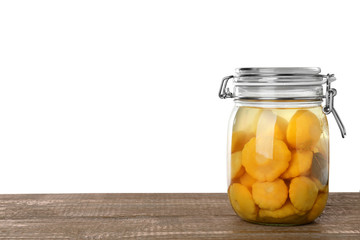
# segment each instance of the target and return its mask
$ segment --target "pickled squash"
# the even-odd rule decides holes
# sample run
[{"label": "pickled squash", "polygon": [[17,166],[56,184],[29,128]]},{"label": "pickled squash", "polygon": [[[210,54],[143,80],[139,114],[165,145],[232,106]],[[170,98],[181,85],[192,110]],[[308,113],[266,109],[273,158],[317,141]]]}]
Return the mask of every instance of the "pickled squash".
[{"label": "pickled squash", "polygon": [[308,110],[298,110],[293,116],[289,122],[287,130],[287,141],[291,148],[298,149],[306,149],[311,150],[318,142],[320,138],[321,132],[321,127],[320,122],[318,118],[315,114]]},{"label": "pickled squash", "polygon": [[242,108],[243,107],[239,108],[236,114],[233,124],[233,132],[242,131],[244,131],[251,134],[255,134],[258,122],[259,117],[263,110],[263,108],[254,108],[256,107]]},{"label": "pickled squash", "polygon": [[276,179],[275,181],[271,182],[257,182],[253,184],[252,189],[253,198],[256,204],[262,209],[275,210],[280,208],[286,201],[288,197],[288,189],[286,185],[282,179]]},{"label": "pickled squash", "polygon": [[290,201],[287,201],[282,207],[276,210],[270,210],[260,209],[259,212],[259,217],[261,218],[265,218],[269,217],[279,219],[284,218],[295,215],[300,214],[298,215],[303,215],[303,213],[298,210],[294,207]]},{"label": "pickled squash", "polygon": [[309,221],[313,221],[314,220],[321,214],[324,209],[325,208],[328,196],[328,193],[319,193],[319,194],[311,210],[308,214],[308,216],[307,216]]},{"label": "pickled squash", "polygon": [[288,123],[285,119],[279,116],[277,116],[277,119],[275,127],[275,135],[274,133],[275,138],[276,138],[285,142],[286,142],[286,134]]},{"label": "pickled squash", "polygon": [[275,108],[270,105],[278,106],[278,103],[271,103],[263,108],[238,105],[235,109],[234,121],[230,121],[231,135],[229,141],[232,141],[228,150],[231,155],[228,168],[229,183],[228,194],[232,206],[237,215],[245,220],[263,224],[286,225],[296,225],[308,223],[312,221],[321,214],[325,206],[328,195],[329,156],[328,133],[327,121],[321,106],[313,107],[298,107],[291,102],[288,108],[283,107]]},{"label": "pickled squash", "polygon": [[253,178],[247,173],[245,172],[240,178],[240,180],[239,178],[241,184],[245,186],[251,191],[252,191],[252,186],[257,180]]},{"label": "pickled squash", "polygon": [[244,146],[251,138],[255,136],[255,134],[253,133],[242,131],[237,131],[232,133],[231,151],[231,153],[237,152],[242,150]]},{"label": "pickled squash", "polygon": [[292,157],[288,168],[281,176],[282,178],[287,179],[296,177],[300,175],[307,175],[310,173],[309,171],[311,167],[313,157],[313,153],[312,151],[300,150],[293,150],[292,153]]},{"label": "pickled squash", "polygon": [[294,207],[300,211],[307,211],[311,209],[317,197],[318,191],[318,189],[313,181],[309,178],[304,176],[300,176],[292,179],[290,184],[289,191],[289,197],[291,202],[294,206]]},{"label": "pickled squash", "polygon": [[255,220],[256,219],[258,210],[256,205],[248,188],[238,183],[234,183],[230,186],[229,191],[229,196],[231,204],[237,214],[245,219],[251,220]]},{"label": "pickled squash", "polygon": [[289,162],[291,158],[291,153],[286,145],[283,141],[272,138],[266,137],[261,138],[252,138],[244,147],[242,154],[242,163],[245,168],[246,172],[256,179],[260,181],[273,181],[277,178],[288,168]]},{"label": "pickled squash", "polygon": [[242,152],[240,151],[238,152],[236,152],[231,155],[231,179],[237,178],[241,176],[245,171],[244,167],[242,165]]},{"label": "pickled squash", "polygon": [[276,115],[270,110],[264,110],[261,114],[258,121],[256,133],[256,137],[271,137],[284,141],[286,140],[286,131],[288,123],[285,119],[281,117]]}]

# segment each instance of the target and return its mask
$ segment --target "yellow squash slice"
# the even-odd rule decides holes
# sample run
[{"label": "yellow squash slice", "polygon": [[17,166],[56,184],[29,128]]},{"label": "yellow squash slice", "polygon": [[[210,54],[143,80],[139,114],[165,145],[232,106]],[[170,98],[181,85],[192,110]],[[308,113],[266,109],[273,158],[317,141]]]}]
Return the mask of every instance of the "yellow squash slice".
[{"label": "yellow squash slice", "polygon": [[245,171],[244,167],[242,165],[242,152],[240,151],[238,152],[236,152],[231,155],[231,179],[237,178],[241,176],[242,176]]},{"label": "yellow squash slice", "polygon": [[252,138],[244,147],[242,154],[242,163],[246,171],[254,178],[260,181],[273,181],[277,178],[288,168],[291,157],[291,153],[286,145],[283,141],[272,138],[266,137],[261,138]]},{"label": "yellow squash slice", "polygon": [[287,201],[280,209],[274,210],[270,210],[260,209],[259,212],[259,217],[261,218],[265,218],[269,217],[279,219],[289,217],[295,215],[300,215],[304,214],[302,213],[294,207],[290,201]]},{"label": "yellow squash slice", "polygon": [[258,210],[256,205],[248,188],[238,183],[234,183],[230,186],[229,191],[229,196],[231,204],[237,214],[246,220],[254,220],[256,219]]},{"label": "yellow squash slice", "polygon": [[231,152],[232,153],[237,152],[243,150],[244,145],[253,137],[255,136],[255,134],[250,132],[240,131],[236,131],[232,133]]},{"label": "yellow squash slice", "polygon": [[280,208],[286,201],[288,197],[288,189],[286,185],[282,179],[278,179],[272,182],[257,182],[253,184],[252,189],[253,198],[256,204],[262,209],[275,210]]},{"label": "yellow squash slice", "polygon": [[296,177],[300,175],[305,175],[309,174],[309,171],[311,167],[313,157],[313,153],[312,151],[300,150],[293,150],[292,153],[292,158],[289,164],[289,166],[287,170],[281,175],[282,178],[287,179]]},{"label": "yellow squash slice", "polygon": [[289,122],[287,130],[287,141],[290,146],[295,149],[306,149],[311,150],[318,142],[320,138],[321,132],[321,127],[320,122],[318,118],[315,114],[308,110],[298,110],[293,116]]},{"label": "yellow squash slice", "polygon": [[318,189],[314,182],[309,178],[304,176],[300,176],[293,179],[291,181],[289,189],[289,197],[294,207],[300,211],[307,211],[311,209],[314,204],[318,194]]}]

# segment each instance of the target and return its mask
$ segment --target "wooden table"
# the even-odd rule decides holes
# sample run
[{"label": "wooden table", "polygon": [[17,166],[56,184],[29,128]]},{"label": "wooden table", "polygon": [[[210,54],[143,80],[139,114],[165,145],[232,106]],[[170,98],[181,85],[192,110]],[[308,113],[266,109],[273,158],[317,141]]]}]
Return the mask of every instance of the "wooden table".
[{"label": "wooden table", "polygon": [[217,194],[62,194],[0,195],[0,239],[288,239],[360,239],[360,193],[331,193],[324,214],[312,224],[293,227],[277,227],[252,224],[243,221],[235,215],[224,192]]}]

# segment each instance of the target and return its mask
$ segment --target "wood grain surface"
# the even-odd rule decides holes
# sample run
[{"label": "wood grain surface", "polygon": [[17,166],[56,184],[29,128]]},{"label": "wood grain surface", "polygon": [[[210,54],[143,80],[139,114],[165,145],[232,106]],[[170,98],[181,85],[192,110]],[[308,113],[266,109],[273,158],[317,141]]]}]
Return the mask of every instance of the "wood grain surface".
[{"label": "wood grain surface", "polygon": [[286,227],[263,226],[245,222],[235,215],[225,193],[211,194],[172,194],[42,194],[20,195],[0,195],[0,239],[157,239],[288,239],[360,239],[360,193],[330,193],[328,204],[323,214],[314,223],[300,226]]}]

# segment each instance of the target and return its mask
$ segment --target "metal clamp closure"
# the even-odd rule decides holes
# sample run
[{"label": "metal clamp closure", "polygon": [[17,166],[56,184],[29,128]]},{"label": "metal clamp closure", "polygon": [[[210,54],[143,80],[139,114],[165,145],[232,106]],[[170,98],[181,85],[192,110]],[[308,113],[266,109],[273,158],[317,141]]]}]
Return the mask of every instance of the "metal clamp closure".
[{"label": "metal clamp closure", "polygon": [[233,94],[232,94],[227,86],[228,81],[233,78],[235,77],[232,75],[229,76],[225,77],[222,80],[222,81],[219,92],[219,96],[221,99],[232,98],[233,96]]},{"label": "metal clamp closure", "polygon": [[334,107],[334,97],[336,96],[337,92],[335,88],[331,88],[331,82],[335,81],[336,79],[334,75],[335,74],[327,74],[326,77],[326,86],[325,105],[323,109],[323,111],[326,115],[327,114],[333,113],[333,115],[339,127],[341,134],[343,138],[346,136],[346,131],[345,127],[340,118],[337,112]]}]

